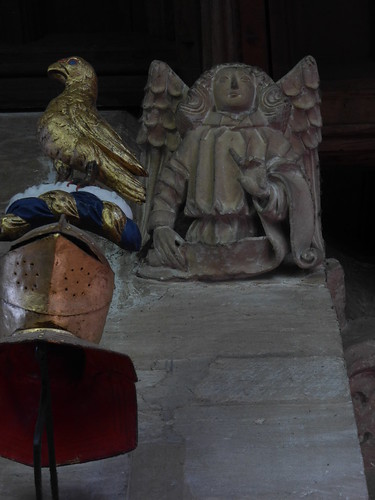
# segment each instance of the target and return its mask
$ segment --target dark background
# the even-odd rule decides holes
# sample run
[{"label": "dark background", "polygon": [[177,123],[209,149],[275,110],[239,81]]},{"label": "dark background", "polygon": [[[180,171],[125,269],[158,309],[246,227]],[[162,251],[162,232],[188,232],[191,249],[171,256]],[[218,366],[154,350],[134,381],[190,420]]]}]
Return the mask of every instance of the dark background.
[{"label": "dark background", "polygon": [[203,71],[216,63],[238,61],[262,67],[276,80],[285,74],[304,56],[311,54],[317,61],[321,78],[323,139],[320,149],[322,181],[322,212],[324,237],[328,245],[364,261],[374,262],[373,232],[375,217],[374,199],[375,179],[375,45],[373,29],[375,22],[375,3],[371,0],[217,0],[101,0],[95,3],[89,0],[2,0],[0,15],[0,112],[43,111],[48,103],[61,89],[46,77],[47,66],[60,58],[79,54],[96,68],[99,79],[98,107],[102,109],[125,109],[138,118],[141,113],[141,105],[149,64],[154,59],[164,60],[190,86]]}]

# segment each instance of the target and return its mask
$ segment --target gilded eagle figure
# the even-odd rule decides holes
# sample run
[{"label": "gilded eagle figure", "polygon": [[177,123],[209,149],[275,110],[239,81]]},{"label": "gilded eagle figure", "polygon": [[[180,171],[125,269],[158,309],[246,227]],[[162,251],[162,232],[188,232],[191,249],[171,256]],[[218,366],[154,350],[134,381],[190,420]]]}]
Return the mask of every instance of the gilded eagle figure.
[{"label": "gilded eagle figure", "polygon": [[38,125],[38,134],[41,145],[45,153],[53,159],[58,181],[67,180],[74,170],[85,172],[86,176],[84,180],[85,184],[94,182],[95,178],[125,198],[140,203],[145,202],[145,189],[142,184],[134,175],[147,176],[147,172],[143,168],[134,154],[123,143],[120,137],[97,111],[96,105],[98,86],[96,73],[91,65],[80,57],[76,56],[62,59],[50,65],[48,69],[49,77],[54,78],[63,83],[65,87],[62,93],[51,101],[41,118]]}]

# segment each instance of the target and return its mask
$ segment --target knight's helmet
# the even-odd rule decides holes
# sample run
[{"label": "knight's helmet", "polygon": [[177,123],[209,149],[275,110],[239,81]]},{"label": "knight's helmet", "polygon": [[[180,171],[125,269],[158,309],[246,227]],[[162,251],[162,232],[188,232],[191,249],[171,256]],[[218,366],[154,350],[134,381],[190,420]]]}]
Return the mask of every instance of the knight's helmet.
[{"label": "knight's helmet", "polygon": [[[31,231],[13,243],[9,250],[0,260],[0,425],[2,429],[2,438],[0,442],[0,455],[29,465],[33,464],[32,440],[38,412],[40,388],[40,376],[35,351],[40,344],[48,344],[48,363],[54,424],[57,464],[78,463],[125,453],[135,448],[137,443],[137,413],[135,388],[136,374],[129,356],[104,349],[98,346],[104,327],[114,288],[114,275],[106,258],[88,234],[63,221]],[[42,446],[42,465],[48,465],[46,446]]]}]

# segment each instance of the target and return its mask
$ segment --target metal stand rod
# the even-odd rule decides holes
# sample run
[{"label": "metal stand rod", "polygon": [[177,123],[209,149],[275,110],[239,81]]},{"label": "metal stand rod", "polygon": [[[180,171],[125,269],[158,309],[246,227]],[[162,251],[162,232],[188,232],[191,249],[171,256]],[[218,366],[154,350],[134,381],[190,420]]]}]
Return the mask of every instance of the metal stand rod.
[{"label": "metal stand rod", "polygon": [[44,428],[46,429],[49,461],[50,477],[52,497],[53,500],[59,500],[58,483],[54,443],[53,424],[51,401],[50,384],[48,368],[48,344],[41,343],[36,346],[35,355],[40,365],[41,377],[41,391],[38,415],[35,427],[33,443],[34,473],[34,478],[36,494],[36,500],[42,500],[42,485],[41,462],[41,457],[42,439]]}]

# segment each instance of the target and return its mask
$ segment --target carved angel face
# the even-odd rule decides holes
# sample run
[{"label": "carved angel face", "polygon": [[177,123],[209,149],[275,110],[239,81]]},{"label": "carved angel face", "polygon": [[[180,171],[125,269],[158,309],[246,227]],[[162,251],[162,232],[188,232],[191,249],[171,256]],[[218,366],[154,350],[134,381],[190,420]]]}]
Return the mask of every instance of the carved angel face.
[{"label": "carved angel face", "polygon": [[253,105],[255,94],[255,89],[253,79],[251,75],[241,67],[231,66],[220,69],[216,74],[213,83],[213,94],[217,111],[240,112],[250,110]]}]

